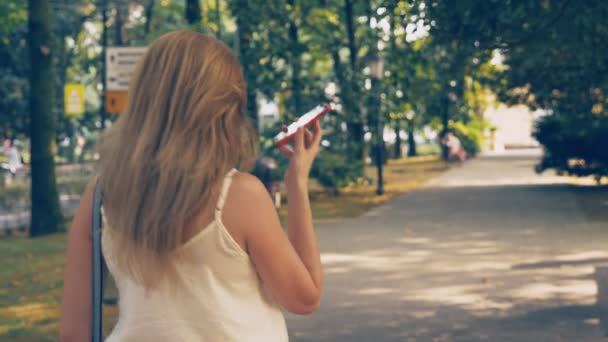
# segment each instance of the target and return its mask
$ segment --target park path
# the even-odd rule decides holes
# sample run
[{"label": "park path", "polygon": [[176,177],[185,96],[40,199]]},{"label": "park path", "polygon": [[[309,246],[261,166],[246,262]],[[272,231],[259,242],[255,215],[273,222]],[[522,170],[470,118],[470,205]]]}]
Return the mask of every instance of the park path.
[{"label": "park path", "polygon": [[326,277],[321,309],[313,315],[306,317],[287,316],[291,339],[298,342],[319,341],[535,341],[604,341],[607,319],[602,320],[603,303],[608,301],[608,273],[601,265],[608,262],[608,228],[605,222],[595,222],[586,216],[580,205],[580,188],[568,185],[564,178],[548,175],[538,176],[532,171],[538,156],[533,153],[499,156],[484,156],[452,169],[431,182],[423,189],[403,196],[356,219],[317,225]]}]

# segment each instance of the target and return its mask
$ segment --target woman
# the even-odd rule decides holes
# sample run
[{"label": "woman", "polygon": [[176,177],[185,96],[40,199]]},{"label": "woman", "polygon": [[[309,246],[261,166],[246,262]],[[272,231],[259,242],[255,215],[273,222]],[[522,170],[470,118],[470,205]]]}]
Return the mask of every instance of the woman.
[{"label": "woman", "polygon": [[[238,61],[226,46],[212,37],[192,32],[182,31],[166,34],[150,46],[132,80],[127,108],[101,142],[98,175],[104,194],[102,246],[104,260],[119,289],[119,321],[106,341],[284,341],[288,339],[284,320],[280,307],[298,314],[309,314],[319,306],[322,284],[322,270],[312,220],[307,188],[309,171],[319,148],[321,130],[317,122],[314,135],[304,128],[297,133],[293,148],[286,147],[281,150],[290,159],[285,181],[288,192],[288,233],[283,231],[271,199],[262,183],[249,174],[238,172],[233,168],[254,160],[257,141],[243,112],[246,107],[245,84]],[[70,230],[61,317],[61,341],[90,341],[91,293],[91,218],[94,179],[86,189]]]}]

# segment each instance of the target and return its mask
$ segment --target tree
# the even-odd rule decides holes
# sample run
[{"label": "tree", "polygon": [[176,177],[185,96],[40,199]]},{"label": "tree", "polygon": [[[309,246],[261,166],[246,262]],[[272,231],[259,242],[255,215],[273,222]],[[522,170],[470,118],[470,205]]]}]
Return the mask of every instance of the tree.
[{"label": "tree", "polygon": [[54,111],[57,118],[57,143],[59,144],[64,138],[68,139],[69,143],[64,155],[69,162],[75,162],[75,157],[74,153],[75,147],[76,119],[67,116],[64,112],[64,85],[70,81],[82,82],[80,78],[68,79],[68,68],[73,65],[79,51],[79,44],[77,44],[85,22],[92,18],[95,14],[95,6],[87,6],[80,0],[75,1],[73,0],[57,0],[55,6],[60,6],[61,10],[55,12],[54,29],[53,27],[54,35],[57,39],[56,44],[56,52],[54,55],[54,64],[56,72],[54,77],[55,93]]},{"label": "tree", "polygon": [[257,84],[254,66],[256,62],[255,51],[255,47],[252,40],[253,28],[255,24],[251,22],[249,1],[245,0],[236,0],[231,2],[231,6],[232,12],[236,19],[237,25],[236,39],[237,45],[237,51],[243,70],[244,77],[247,83],[247,113],[257,127],[258,114],[256,90],[255,85]]},{"label": "tree", "polygon": [[[356,30],[354,20],[354,5],[352,0],[344,0],[344,15],[343,20],[345,24],[348,45],[350,69],[348,73],[349,77],[342,77],[340,84],[344,91],[343,98],[347,113],[349,114],[348,126],[348,130],[350,137],[350,158],[356,161],[363,161],[364,153],[364,118],[362,117],[361,104],[357,99],[361,89],[359,82],[360,65],[359,58],[359,48],[356,39]],[[334,63],[338,63],[338,59],[334,57]]]},{"label": "tree", "polygon": [[27,96],[29,91],[28,82],[28,66],[26,50],[23,46],[27,35],[27,3],[16,0],[0,1],[0,9],[3,19],[0,23],[0,134],[4,137],[15,137],[27,134],[29,122]]},{"label": "tree", "polygon": [[608,3],[600,0],[577,2],[566,0],[507,2],[483,2],[467,0],[456,3],[446,0],[430,0],[426,2],[428,24],[435,22],[430,31],[433,38],[445,42],[456,39],[460,42],[487,52],[497,51],[504,60],[500,75],[489,82],[502,101],[525,104],[534,109],[541,109],[550,115],[543,118],[537,127],[536,137],[545,147],[545,157],[538,169],[552,168],[577,175],[593,174],[600,178],[607,173],[608,160],[595,152],[597,148],[586,144],[599,132],[604,131],[605,117],[608,113],[605,95],[608,91],[608,80],[605,75],[608,70],[607,37],[605,17],[608,12]]},{"label": "tree", "polygon": [[200,0],[186,0],[185,17],[189,25],[196,25],[201,23],[202,15],[201,13]]},{"label": "tree", "polygon": [[223,26],[221,8],[221,2],[220,0],[216,0],[215,3],[215,16],[217,27],[217,35],[218,39],[222,40],[223,38],[223,30],[224,32]]},{"label": "tree", "polygon": [[55,122],[53,114],[53,78],[51,62],[53,50],[51,28],[51,9],[49,0],[29,0],[28,7],[29,14],[28,21],[28,42],[30,58],[30,128],[31,150],[31,215],[30,236],[37,236],[56,232],[63,219],[60,208],[55,176],[55,169],[53,157],[53,149]]},{"label": "tree", "polygon": [[338,125],[346,124],[346,131],[343,138],[346,142],[346,149],[345,153],[351,163],[357,164],[361,175],[363,172],[365,121],[363,108],[362,93],[364,78],[363,71],[369,51],[366,43],[369,39],[369,25],[357,25],[357,21],[363,18],[367,19],[368,9],[365,3],[348,0],[340,0],[338,1],[322,1],[319,7],[312,10],[306,18],[306,30],[310,37],[311,42],[308,46],[316,45],[321,53],[315,57],[329,56],[332,66],[333,76],[331,81],[337,85],[336,99],[341,103],[343,116]]},{"label": "tree", "polygon": [[303,85],[301,83],[301,58],[304,47],[300,42],[298,26],[296,17],[301,10],[301,8],[296,7],[295,0],[287,0],[288,9],[286,10],[290,13],[289,28],[289,39],[290,43],[289,48],[289,58],[291,62],[291,96],[293,103],[291,107],[292,116],[298,116],[304,113],[302,102],[302,89]]},{"label": "tree", "polygon": [[145,23],[144,30],[144,35],[147,36],[150,34],[151,30],[151,24],[155,6],[156,1],[154,0],[147,0],[144,4]]},{"label": "tree", "polygon": [[551,25],[545,28],[542,36],[533,36],[521,44],[514,45],[506,51],[504,62],[510,67],[504,71],[502,98],[510,102],[524,103],[535,109],[543,109],[549,114],[541,119],[536,129],[535,136],[545,148],[545,154],[537,170],[542,171],[549,168],[554,168],[559,172],[579,176],[593,175],[598,181],[603,177],[608,175],[608,155],[601,146],[608,131],[608,106],[606,94],[608,93],[608,56],[606,52],[608,35],[604,17],[608,12],[608,3],[601,1],[586,1],[554,6],[545,9],[547,18],[555,18]]}]

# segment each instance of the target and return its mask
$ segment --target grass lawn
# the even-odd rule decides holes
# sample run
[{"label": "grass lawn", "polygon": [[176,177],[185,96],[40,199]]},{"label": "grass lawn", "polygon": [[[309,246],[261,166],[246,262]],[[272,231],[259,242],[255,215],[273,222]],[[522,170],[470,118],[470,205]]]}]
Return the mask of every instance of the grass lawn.
[{"label": "grass lawn", "polygon": [[[57,234],[47,237],[32,239],[17,235],[0,237],[0,341],[56,341],[58,328],[58,312],[62,289],[62,281],[66,238],[66,234]],[[389,162],[385,169],[386,194],[382,196],[375,196],[375,185],[360,186],[343,190],[342,196],[334,197],[322,192],[316,191],[311,195],[315,219],[324,220],[358,216],[375,205],[385,202],[404,192],[414,189],[422,183],[445,170],[446,166],[435,157],[430,156]],[[104,311],[106,332],[111,329],[117,313],[117,306],[105,306]],[[369,166],[366,171],[369,177],[375,178],[375,168]],[[286,206],[280,210],[285,215]]]},{"label": "grass lawn", "polygon": [[[367,185],[360,185],[355,187],[343,189],[340,196],[336,197],[324,191],[318,191],[318,187],[311,185],[311,203],[315,220],[329,220],[359,216],[374,206],[388,201],[398,195],[416,188],[425,182],[447,169],[446,165],[435,156],[420,157],[397,160],[390,160],[383,170],[385,194],[381,196],[376,196],[376,167],[367,165],[365,172],[367,177],[373,179],[373,184]],[[287,206],[283,205],[280,210],[280,215],[284,219],[287,213]]]}]

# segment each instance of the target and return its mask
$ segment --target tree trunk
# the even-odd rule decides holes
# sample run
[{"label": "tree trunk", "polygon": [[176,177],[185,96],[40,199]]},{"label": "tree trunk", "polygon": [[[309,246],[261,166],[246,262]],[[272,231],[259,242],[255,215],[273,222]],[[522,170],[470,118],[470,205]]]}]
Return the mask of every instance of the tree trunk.
[{"label": "tree trunk", "polygon": [[104,130],[106,126],[106,120],[107,116],[106,109],[106,93],[107,89],[106,82],[106,49],[108,44],[107,39],[108,34],[107,31],[107,16],[108,6],[107,4],[108,0],[103,0],[103,3],[101,7],[102,15],[102,34],[101,41],[102,53],[100,54],[101,62],[101,82],[102,86],[101,93],[102,94],[101,99],[99,116],[100,116],[101,129]]},{"label": "tree trunk", "polygon": [[147,1],[144,8],[145,17],[146,19],[144,28],[144,32],[146,37],[148,36],[151,30],[151,21],[153,16],[155,3],[155,0],[147,0]]},{"label": "tree trunk", "polygon": [[185,17],[186,21],[191,25],[200,24],[202,17],[201,13],[200,0],[186,0]]},{"label": "tree trunk", "polygon": [[347,129],[351,137],[350,141],[351,151],[351,155],[352,161],[358,162],[362,162],[364,157],[364,149],[365,145],[364,136],[364,127],[363,123],[359,122],[352,122],[347,124]]},{"label": "tree trunk", "polygon": [[417,148],[414,133],[414,126],[413,122],[409,121],[408,124],[407,130],[408,134],[408,157],[412,157],[417,156]]},{"label": "tree trunk", "polygon": [[223,26],[221,14],[221,9],[220,4],[221,6],[221,2],[220,0],[216,0],[215,5],[216,16],[217,26],[217,38],[221,40],[222,40],[223,36]]},{"label": "tree trunk", "polygon": [[61,56],[60,71],[60,85],[58,88],[60,96],[55,97],[61,105],[59,111],[60,119],[59,117],[60,122],[63,121],[65,132],[69,142],[65,156],[68,162],[73,163],[75,160],[75,147],[76,147],[74,130],[74,124],[72,118],[67,116],[65,112],[64,97],[64,86],[67,82],[67,69],[71,58],[68,57],[66,53],[66,40],[65,35],[63,35],[58,47],[60,49],[59,54]]},{"label": "tree trunk", "polygon": [[350,156],[354,161],[361,162],[364,158],[364,119],[362,116],[361,105],[358,99],[359,90],[357,65],[358,49],[355,38],[355,32],[353,8],[353,4],[352,0],[345,0],[344,5],[344,10],[349,52],[350,77],[345,79],[341,84],[341,88],[348,88],[349,94],[351,120],[348,124],[348,130],[350,137],[351,147]]},{"label": "tree trunk", "polygon": [[348,159],[352,161],[361,162],[364,156],[364,128],[361,122],[354,120],[358,111],[352,91],[352,88],[349,79],[346,77],[344,68],[340,59],[337,45],[332,51],[333,67],[337,82],[340,88],[340,97],[345,111],[352,120],[347,120],[347,130],[349,138],[348,138],[346,143],[347,147]]},{"label": "tree trunk", "polygon": [[353,14],[353,5],[352,0],[345,0],[345,14],[347,33],[349,50],[350,62],[351,69],[355,72],[357,61],[358,49],[356,45],[355,36],[355,32]]},{"label": "tree trunk", "polygon": [[440,134],[441,144],[442,159],[446,161],[449,159],[449,152],[448,147],[444,140],[446,136],[449,129],[449,116],[450,102],[446,91],[444,95],[443,105],[441,118],[442,120],[442,130]]},{"label": "tree trunk", "polygon": [[30,236],[38,236],[56,232],[63,220],[57,190],[53,152],[53,145],[55,130],[55,119],[53,113],[53,96],[52,59],[51,18],[52,14],[49,0],[29,0],[28,9],[28,41],[30,64],[30,73],[29,77],[30,85],[30,102],[31,178],[31,215]]},{"label": "tree trunk", "polygon": [[126,4],[121,4],[117,5],[115,19],[115,42],[116,46],[123,46],[128,44],[128,40],[126,24],[129,14],[128,3],[124,3]]},{"label": "tree trunk", "polygon": [[400,134],[401,127],[400,126],[400,120],[396,120],[394,128],[395,135],[396,135],[394,147],[394,158],[399,160],[402,156],[401,147],[402,144]]},{"label": "tree trunk", "polygon": [[255,128],[258,129],[258,114],[256,90],[254,88],[254,81],[255,75],[253,69],[253,63],[255,63],[252,48],[250,43],[252,31],[247,17],[249,14],[249,4],[247,0],[238,0],[233,8],[233,14],[236,19],[237,27],[237,32],[235,42],[235,49],[238,53],[243,70],[244,77],[247,84],[247,113],[253,122]]},{"label": "tree trunk", "polygon": [[[292,113],[289,114],[292,116],[299,116],[304,114],[302,103],[301,64],[301,46],[299,40],[298,28],[293,17],[289,25],[289,31],[291,58],[292,73],[291,77],[292,81],[291,87],[293,100]],[[292,13],[295,13],[295,5],[294,0],[288,0],[287,2],[291,7]]]}]

